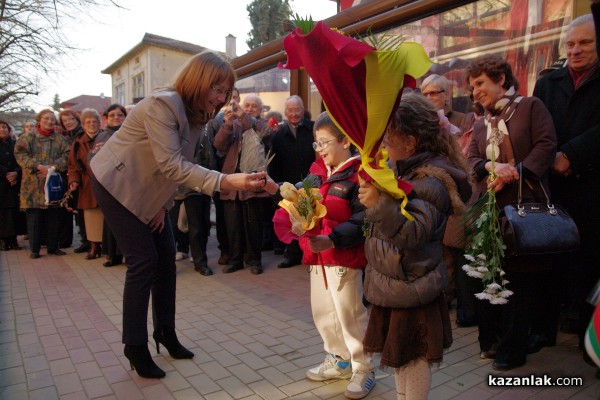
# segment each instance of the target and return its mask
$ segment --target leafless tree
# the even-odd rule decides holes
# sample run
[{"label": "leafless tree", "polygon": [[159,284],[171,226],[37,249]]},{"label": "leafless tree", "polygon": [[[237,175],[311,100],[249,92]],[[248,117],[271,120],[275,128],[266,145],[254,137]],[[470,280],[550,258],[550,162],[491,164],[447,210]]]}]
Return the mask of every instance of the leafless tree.
[{"label": "leafless tree", "polygon": [[28,96],[37,95],[43,80],[51,74],[57,72],[62,66],[61,60],[65,54],[72,54],[77,50],[62,30],[67,24],[79,22],[82,16],[88,16],[99,7],[120,7],[114,0],[0,0],[0,112],[5,112],[20,107]]}]

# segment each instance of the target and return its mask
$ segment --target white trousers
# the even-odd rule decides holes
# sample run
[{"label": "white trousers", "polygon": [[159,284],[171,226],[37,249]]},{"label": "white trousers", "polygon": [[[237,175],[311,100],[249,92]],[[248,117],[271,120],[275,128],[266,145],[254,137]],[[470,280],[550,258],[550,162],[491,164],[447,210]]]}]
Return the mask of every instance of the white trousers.
[{"label": "white trousers", "polygon": [[[364,353],[362,341],[365,334],[368,322],[367,308],[362,304],[363,291],[362,270],[343,267],[311,265],[310,270],[311,294],[311,306],[314,322],[323,340],[325,351],[351,361],[353,371],[373,370],[372,357]],[[326,290],[323,274],[324,267],[328,288]]]}]

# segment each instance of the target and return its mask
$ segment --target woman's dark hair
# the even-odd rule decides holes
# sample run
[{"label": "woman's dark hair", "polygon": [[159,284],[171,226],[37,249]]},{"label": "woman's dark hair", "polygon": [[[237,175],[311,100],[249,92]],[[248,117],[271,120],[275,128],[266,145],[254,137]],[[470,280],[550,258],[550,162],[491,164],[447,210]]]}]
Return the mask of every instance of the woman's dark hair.
[{"label": "woman's dark hair", "polygon": [[113,103],[107,108],[103,114],[104,117],[108,117],[108,113],[116,109],[118,109],[125,115],[123,116],[127,116],[127,112],[125,108],[125,107],[120,104],[116,103]]},{"label": "woman's dark hair", "polygon": [[2,124],[7,126],[9,133],[10,134],[12,134],[12,128],[11,123],[10,125],[7,121],[0,119],[0,125],[2,125]]},{"label": "woman's dark hair", "polygon": [[437,111],[433,105],[428,99],[421,95],[413,92],[403,95],[398,108],[387,129],[387,135],[399,137],[409,135],[415,137],[416,141],[416,146],[415,153],[430,152],[437,155],[447,156],[454,166],[467,171],[468,168],[466,159],[462,153],[460,148],[454,137],[448,132],[440,127],[440,121]]},{"label": "woman's dark hair", "polygon": [[504,75],[505,80],[502,86],[505,89],[509,89],[512,85],[517,91],[519,87],[519,84],[512,71],[510,64],[501,57],[494,55],[483,55],[474,59],[468,66],[466,70],[467,83],[470,78],[476,78],[485,73],[494,83],[499,83]]}]

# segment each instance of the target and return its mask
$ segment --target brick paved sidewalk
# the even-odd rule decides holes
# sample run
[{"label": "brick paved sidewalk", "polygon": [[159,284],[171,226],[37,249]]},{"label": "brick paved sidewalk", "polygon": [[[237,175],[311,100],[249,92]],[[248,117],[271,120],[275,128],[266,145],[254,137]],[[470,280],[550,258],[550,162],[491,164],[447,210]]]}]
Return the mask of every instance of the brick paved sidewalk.
[{"label": "brick paved sidewalk", "polygon": [[[282,269],[275,268],[281,258],[270,252],[263,252],[264,274],[255,276],[247,269],[230,274],[221,274],[221,266],[216,265],[217,252],[214,236],[209,240],[209,264],[216,273],[209,278],[195,273],[189,260],[178,262],[177,327],[181,342],[196,354],[193,360],[174,360],[167,354],[157,355],[153,343],[149,344],[156,363],[167,372],[167,377],[160,380],[142,379],[130,370],[121,342],[121,304],[125,266],[103,268],[101,259],[88,261],[68,248],[66,257],[46,256],[44,248],[40,259],[30,261],[27,250],[0,252],[0,399],[222,399],[273,400],[286,398],[305,399],[344,399],[345,381],[312,382],[305,378],[305,370],[323,360],[322,342],[312,322],[309,303],[309,282],[305,267]],[[600,381],[594,377],[595,369],[582,362],[574,335],[560,335],[558,345],[530,356],[526,366],[500,375],[550,374],[555,377],[583,377],[584,385],[579,387],[547,388],[542,387],[492,388],[487,385],[488,375],[493,372],[490,362],[478,359],[477,328],[454,328],[454,344],[434,373],[430,399],[568,399],[591,400],[600,399]],[[396,399],[393,377],[383,371],[377,371],[377,384],[368,399]]]}]

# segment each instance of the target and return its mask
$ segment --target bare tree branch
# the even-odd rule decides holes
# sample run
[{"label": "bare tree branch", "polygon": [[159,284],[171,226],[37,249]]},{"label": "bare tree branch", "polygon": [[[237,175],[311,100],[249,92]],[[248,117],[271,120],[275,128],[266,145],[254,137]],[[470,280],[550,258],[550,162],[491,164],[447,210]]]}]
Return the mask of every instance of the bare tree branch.
[{"label": "bare tree branch", "polygon": [[63,27],[81,20],[82,16],[93,18],[94,11],[101,7],[112,7],[123,8],[113,0],[0,0],[0,113],[23,103],[29,96],[37,95],[40,81],[61,69],[64,55],[74,54],[78,50],[63,32]]}]

